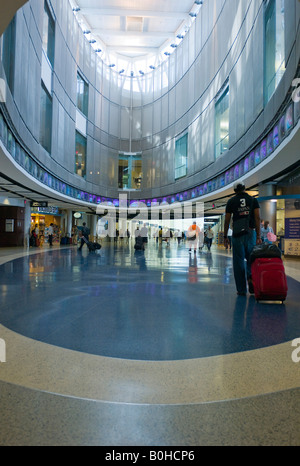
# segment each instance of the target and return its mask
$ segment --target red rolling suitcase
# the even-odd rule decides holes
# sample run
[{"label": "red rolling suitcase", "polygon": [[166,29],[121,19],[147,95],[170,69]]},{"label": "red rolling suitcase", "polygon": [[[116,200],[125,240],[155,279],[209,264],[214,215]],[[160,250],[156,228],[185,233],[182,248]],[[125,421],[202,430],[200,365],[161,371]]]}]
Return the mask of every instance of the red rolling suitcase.
[{"label": "red rolling suitcase", "polygon": [[262,300],[283,301],[286,299],[288,287],[284,266],[281,258],[268,257],[266,258],[256,258],[252,263],[251,267],[252,279],[256,301]]}]

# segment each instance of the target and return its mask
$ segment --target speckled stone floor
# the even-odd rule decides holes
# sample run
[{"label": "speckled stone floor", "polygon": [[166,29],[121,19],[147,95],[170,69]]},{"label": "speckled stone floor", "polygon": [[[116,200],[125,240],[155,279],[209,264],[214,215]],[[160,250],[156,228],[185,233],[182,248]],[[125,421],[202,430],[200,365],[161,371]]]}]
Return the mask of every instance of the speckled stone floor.
[{"label": "speckled stone floor", "polygon": [[300,396],[299,387],[300,364],[292,360],[292,341],[300,336],[300,312],[299,262],[284,259],[290,292],[285,303],[256,303],[254,296],[237,297],[233,278],[231,253],[220,248],[189,255],[187,248],[172,242],[170,247],[150,241],[144,253],[136,253],[130,244],[104,245],[99,253],[78,252],[76,247],[30,250],[0,249],[0,339],[5,342],[6,362],[0,363],[0,404],[1,408],[0,445],[95,445],[118,446],[277,445],[300,445]]}]

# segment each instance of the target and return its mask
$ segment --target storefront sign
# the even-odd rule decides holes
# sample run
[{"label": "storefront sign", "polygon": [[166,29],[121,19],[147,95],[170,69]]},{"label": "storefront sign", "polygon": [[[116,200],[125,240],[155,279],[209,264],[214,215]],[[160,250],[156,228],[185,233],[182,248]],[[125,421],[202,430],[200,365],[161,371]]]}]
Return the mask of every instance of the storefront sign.
[{"label": "storefront sign", "polygon": [[48,207],[48,202],[46,201],[40,201],[42,202],[35,201],[31,201],[30,205],[32,206],[30,207]]},{"label": "storefront sign", "polygon": [[51,206],[47,207],[33,207],[31,210],[32,213],[44,214],[55,215],[59,215],[59,211],[58,207],[54,207]]}]

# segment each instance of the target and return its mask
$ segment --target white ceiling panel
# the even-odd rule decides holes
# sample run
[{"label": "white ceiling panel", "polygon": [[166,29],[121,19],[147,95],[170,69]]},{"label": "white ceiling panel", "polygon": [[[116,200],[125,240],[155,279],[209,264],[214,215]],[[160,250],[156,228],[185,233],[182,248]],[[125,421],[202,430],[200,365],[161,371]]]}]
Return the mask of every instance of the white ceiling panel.
[{"label": "white ceiling panel", "polygon": [[202,2],[193,0],[69,0],[78,21],[87,34],[88,39],[95,42],[97,48],[104,49],[106,54],[113,52],[126,57],[130,60],[135,57],[151,53],[160,54],[164,48],[177,41],[176,35],[189,28],[193,20],[193,14],[198,13]]}]

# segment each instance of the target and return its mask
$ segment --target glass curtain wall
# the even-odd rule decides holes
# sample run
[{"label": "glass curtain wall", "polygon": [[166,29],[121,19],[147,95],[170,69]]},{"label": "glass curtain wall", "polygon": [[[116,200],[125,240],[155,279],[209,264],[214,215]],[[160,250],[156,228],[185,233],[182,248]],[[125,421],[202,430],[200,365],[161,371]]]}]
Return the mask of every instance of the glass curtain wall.
[{"label": "glass curtain wall", "polygon": [[51,149],[52,127],[52,99],[42,82],[41,87],[40,113],[40,142],[47,152],[51,154]]},{"label": "glass curtain wall", "polygon": [[265,73],[264,80],[264,96],[265,104],[267,103],[276,89],[285,71],[285,57],[284,34],[284,0],[267,0],[265,4],[264,31],[264,69]]},{"label": "glass curtain wall", "polygon": [[88,102],[89,92],[88,85],[84,79],[83,79],[79,73],[77,73],[77,107],[87,118],[88,116]]},{"label": "glass curtain wall", "polygon": [[125,154],[119,154],[118,180],[118,185],[119,189],[141,189],[142,177],[142,163],[141,154]]},{"label": "glass curtain wall", "polygon": [[8,85],[13,94],[14,82],[14,69],[15,57],[16,35],[16,19],[15,16],[5,31],[3,35],[2,61]]},{"label": "glass curtain wall", "polygon": [[187,133],[175,142],[175,179],[182,178],[180,177],[186,176],[187,172],[187,167],[188,145],[188,135]]},{"label": "glass curtain wall", "polygon": [[43,38],[42,36],[43,44],[43,48],[49,61],[53,68],[54,64],[55,41],[55,23],[53,19],[48,6],[46,2],[45,1],[44,7],[44,11],[43,34]]},{"label": "glass curtain wall", "polygon": [[87,145],[87,141],[85,137],[81,135],[78,131],[76,131],[76,135],[75,164],[75,173],[80,176],[84,178],[86,177],[86,159]]},{"label": "glass curtain wall", "polygon": [[215,157],[217,158],[226,151],[228,150],[229,146],[229,87],[228,85],[217,101],[215,105]]}]

